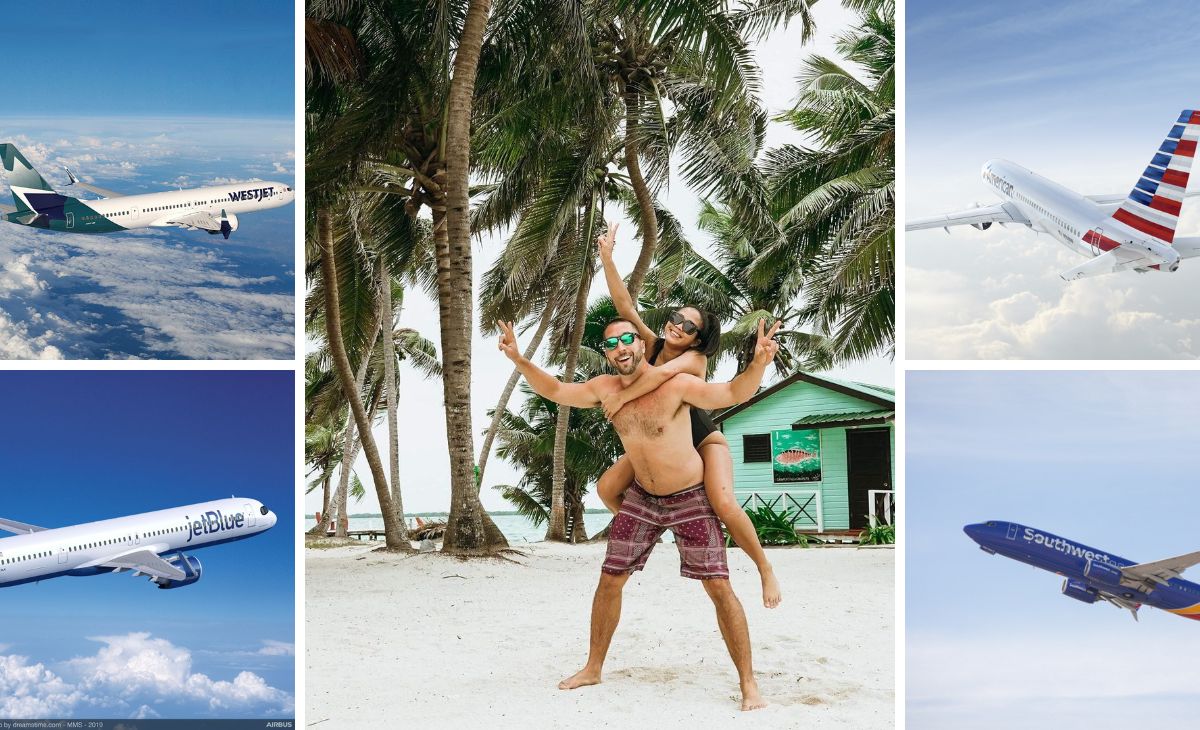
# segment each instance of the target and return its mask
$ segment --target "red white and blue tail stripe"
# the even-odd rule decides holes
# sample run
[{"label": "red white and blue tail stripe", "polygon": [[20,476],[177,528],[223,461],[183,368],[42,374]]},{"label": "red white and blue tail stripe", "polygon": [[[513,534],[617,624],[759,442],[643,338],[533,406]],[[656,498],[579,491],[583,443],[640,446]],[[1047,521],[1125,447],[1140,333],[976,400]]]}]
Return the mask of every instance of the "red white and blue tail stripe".
[{"label": "red white and blue tail stripe", "polygon": [[1111,218],[1136,233],[1151,237],[1167,244],[1173,241],[1200,133],[1200,111],[1184,110],[1129,195]]}]

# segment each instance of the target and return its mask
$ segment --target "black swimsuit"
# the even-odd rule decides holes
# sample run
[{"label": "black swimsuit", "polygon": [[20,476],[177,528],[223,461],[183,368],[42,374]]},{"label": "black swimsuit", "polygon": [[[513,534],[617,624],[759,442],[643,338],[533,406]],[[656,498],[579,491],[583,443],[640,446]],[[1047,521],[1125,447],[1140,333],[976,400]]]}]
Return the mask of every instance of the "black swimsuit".
[{"label": "black swimsuit", "polygon": [[[718,430],[707,411],[694,407],[690,407],[691,428],[694,448],[698,448],[701,443],[712,433]],[[654,365],[656,361],[650,361],[650,365]]]}]

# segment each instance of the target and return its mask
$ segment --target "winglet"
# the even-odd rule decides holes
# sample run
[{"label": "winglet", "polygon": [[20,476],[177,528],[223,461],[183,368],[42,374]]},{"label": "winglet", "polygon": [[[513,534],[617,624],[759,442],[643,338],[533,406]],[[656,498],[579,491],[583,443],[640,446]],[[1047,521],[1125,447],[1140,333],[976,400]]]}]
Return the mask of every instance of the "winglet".
[{"label": "winglet", "polygon": [[68,185],[73,185],[78,182],[77,178],[73,174],[69,167],[64,165],[64,169],[69,177],[69,181]]}]

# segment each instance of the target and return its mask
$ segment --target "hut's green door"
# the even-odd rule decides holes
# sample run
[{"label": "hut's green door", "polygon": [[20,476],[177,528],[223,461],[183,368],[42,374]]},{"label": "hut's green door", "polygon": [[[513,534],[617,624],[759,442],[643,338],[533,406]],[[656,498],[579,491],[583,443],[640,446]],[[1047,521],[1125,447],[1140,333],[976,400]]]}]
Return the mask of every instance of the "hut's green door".
[{"label": "hut's green door", "polygon": [[866,430],[847,430],[848,489],[849,529],[863,529],[869,526],[868,516],[874,508],[869,499],[869,490],[891,490],[890,434],[888,429],[870,429]]}]

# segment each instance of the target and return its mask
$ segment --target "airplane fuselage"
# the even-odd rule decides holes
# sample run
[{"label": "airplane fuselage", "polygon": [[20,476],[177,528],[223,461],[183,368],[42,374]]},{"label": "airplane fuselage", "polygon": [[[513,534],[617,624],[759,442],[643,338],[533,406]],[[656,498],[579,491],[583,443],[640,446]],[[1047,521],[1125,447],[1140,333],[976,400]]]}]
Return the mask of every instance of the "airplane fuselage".
[{"label": "airplane fuselage", "polygon": [[967,525],[963,531],[986,552],[1004,556],[1062,576],[1089,591],[1106,591],[1132,603],[1148,605],[1200,621],[1200,585],[1180,578],[1171,578],[1147,591],[1122,583],[1119,569],[1135,565],[1134,561],[1069,540],[1035,528],[1012,522],[989,521],[985,523]]},{"label": "airplane fuselage", "polygon": [[1112,214],[1119,204],[1100,205],[1068,188],[1012,162],[997,159],[986,162],[981,170],[984,181],[1002,199],[1016,207],[1035,231],[1047,233],[1076,253],[1090,257],[1102,254],[1103,250],[1084,241],[1085,233],[1098,227]]},{"label": "airplane fuselage", "polygon": [[[89,200],[84,200],[47,191],[13,188],[27,198],[31,208],[43,213],[32,225],[49,230],[96,234],[148,227],[174,225],[172,221],[191,213],[205,212],[219,219],[225,214],[237,214],[279,207],[293,202],[295,193],[290,186],[279,182],[256,181],[244,183]],[[5,215],[9,222],[22,223],[22,212]]]},{"label": "airplane fuselage", "polygon": [[62,576],[84,576],[110,572],[119,569],[102,564],[111,556],[126,551],[148,549],[159,555],[168,555],[248,538],[269,529],[276,523],[276,515],[254,499],[225,499],[59,528],[47,529],[0,539],[0,588]]}]

